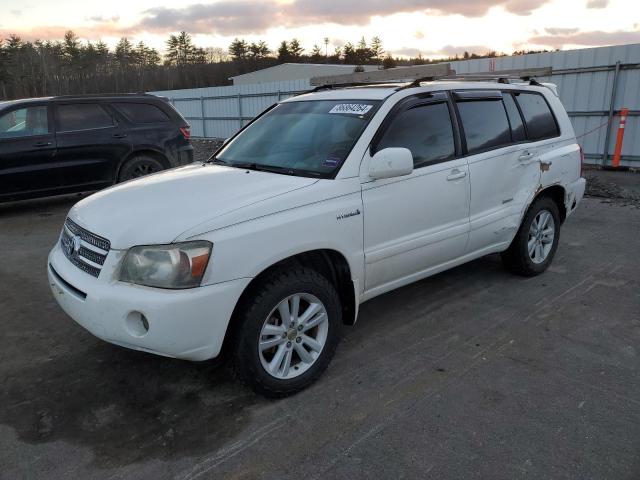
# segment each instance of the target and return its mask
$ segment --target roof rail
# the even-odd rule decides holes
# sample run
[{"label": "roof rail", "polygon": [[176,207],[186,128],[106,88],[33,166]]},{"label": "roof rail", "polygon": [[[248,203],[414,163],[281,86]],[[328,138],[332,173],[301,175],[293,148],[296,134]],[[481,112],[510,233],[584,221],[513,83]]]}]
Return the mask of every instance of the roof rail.
[{"label": "roof rail", "polygon": [[438,81],[491,81],[499,83],[508,84],[512,81],[529,81],[531,85],[541,85],[532,77],[541,77],[550,76],[552,72],[551,67],[506,70],[465,74],[458,74],[446,63],[408,67],[401,67],[385,70],[369,72],[357,72],[352,74],[321,77],[315,77],[311,79],[311,84],[316,86],[309,92],[315,92],[328,89],[356,87],[373,87],[396,86],[398,90],[419,87],[423,82]]},{"label": "roof rail", "polygon": [[342,83],[319,85],[304,93],[312,93],[324,90],[329,90],[339,88],[346,88],[369,87],[376,87],[380,88],[389,87],[398,87],[402,82],[396,82],[392,83],[386,82],[354,82],[350,83]]}]

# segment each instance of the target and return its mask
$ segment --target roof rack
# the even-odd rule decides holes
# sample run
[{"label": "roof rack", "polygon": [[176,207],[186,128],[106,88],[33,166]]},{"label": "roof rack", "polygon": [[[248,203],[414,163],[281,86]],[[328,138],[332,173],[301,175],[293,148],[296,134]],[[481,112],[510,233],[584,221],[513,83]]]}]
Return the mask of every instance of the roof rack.
[{"label": "roof rack", "polygon": [[397,87],[402,84],[399,82],[390,83],[388,82],[353,82],[351,83],[334,83],[321,85],[317,86],[305,93],[312,93],[324,90],[329,90],[339,88],[352,88],[365,87],[374,88]]},{"label": "roof rack", "polygon": [[309,91],[314,92],[330,89],[357,87],[394,87],[398,90],[419,87],[422,83],[436,81],[473,81],[478,82],[489,81],[506,84],[515,82],[529,81],[530,85],[545,86],[536,81],[534,77],[541,77],[550,76],[552,72],[551,67],[507,70],[466,74],[458,74],[450,68],[449,63],[409,67],[400,67],[392,69],[369,72],[356,72],[352,74],[321,77],[313,77],[310,83],[316,87]]},{"label": "roof rack", "polygon": [[106,93],[86,94],[64,95],[59,95],[51,97],[53,99],[72,99],[95,98],[125,97],[151,96],[153,95],[143,92],[138,92],[136,93]]}]

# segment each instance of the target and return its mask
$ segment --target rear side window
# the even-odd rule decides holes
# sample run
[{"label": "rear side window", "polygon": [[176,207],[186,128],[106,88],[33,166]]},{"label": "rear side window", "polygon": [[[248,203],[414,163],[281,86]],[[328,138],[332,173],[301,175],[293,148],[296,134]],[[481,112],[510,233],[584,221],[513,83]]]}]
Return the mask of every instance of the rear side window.
[{"label": "rear side window", "polygon": [[30,107],[21,108],[4,113],[0,113],[0,138],[13,138],[42,135],[49,133],[47,113],[47,106],[34,106]]},{"label": "rear side window", "polygon": [[503,93],[503,99],[511,127],[512,139],[514,142],[518,142],[526,140],[526,133],[525,133],[523,121],[517,106],[511,94],[507,93]]},{"label": "rear side window", "polygon": [[462,122],[468,150],[469,153],[475,153],[509,144],[511,141],[511,136],[510,127],[503,102],[498,98],[494,99],[488,99],[464,101],[459,101],[457,105]]},{"label": "rear side window", "polygon": [[112,105],[129,120],[134,123],[142,124],[161,123],[169,122],[170,118],[158,107],[152,104],[142,103],[133,103],[117,102]]},{"label": "rear side window", "polygon": [[111,116],[101,105],[95,104],[67,104],[57,106],[57,115],[58,131],[63,132],[111,127],[115,124]]},{"label": "rear side window", "polygon": [[541,94],[533,93],[517,93],[516,98],[526,122],[528,137],[531,140],[539,140],[554,137],[559,135],[559,130],[553,115],[545,99]]},{"label": "rear side window", "polygon": [[446,160],[455,156],[455,146],[453,128],[447,103],[437,103],[416,106],[402,112],[394,118],[392,123],[385,132],[378,145],[377,150],[392,147],[402,147],[407,148],[412,152],[415,168],[431,163]]}]

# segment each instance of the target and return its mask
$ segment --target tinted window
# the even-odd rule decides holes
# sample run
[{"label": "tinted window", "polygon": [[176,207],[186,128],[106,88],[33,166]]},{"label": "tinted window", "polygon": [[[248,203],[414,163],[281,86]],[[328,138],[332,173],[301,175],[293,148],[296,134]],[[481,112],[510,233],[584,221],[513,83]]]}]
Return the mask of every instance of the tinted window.
[{"label": "tinted window", "polygon": [[454,135],[448,107],[446,103],[438,103],[414,107],[401,113],[394,118],[390,126],[385,132],[376,150],[380,150],[390,147],[401,147],[408,148],[413,154],[414,166],[418,167],[427,163],[445,160],[453,157],[455,153]]},{"label": "tinted window", "polygon": [[469,153],[477,152],[509,144],[511,140],[510,128],[503,102],[498,99],[487,99],[483,100],[462,101],[457,103],[465,135]]},{"label": "tinted window", "polygon": [[113,119],[103,107],[97,104],[73,104],[69,105],[58,105],[58,130],[62,132],[67,131],[83,130],[108,127],[113,126]]},{"label": "tinted window", "polygon": [[167,122],[171,119],[158,107],[152,104],[140,103],[114,103],[113,106],[132,122],[142,124]]},{"label": "tinted window", "polygon": [[4,114],[0,113],[0,138],[13,138],[47,134],[49,130],[48,126],[47,111],[47,107],[43,106],[36,106],[34,107],[28,107],[10,111]]},{"label": "tinted window", "polygon": [[526,136],[522,119],[517,106],[511,94],[503,93],[503,97],[504,103],[508,116],[511,127],[512,139],[515,143],[526,139]]},{"label": "tinted window", "polygon": [[520,93],[515,95],[522,111],[527,127],[528,136],[530,140],[537,140],[552,137],[559,135],[559,131],[551,111],[545,99],[541,94],[529,93]]}]

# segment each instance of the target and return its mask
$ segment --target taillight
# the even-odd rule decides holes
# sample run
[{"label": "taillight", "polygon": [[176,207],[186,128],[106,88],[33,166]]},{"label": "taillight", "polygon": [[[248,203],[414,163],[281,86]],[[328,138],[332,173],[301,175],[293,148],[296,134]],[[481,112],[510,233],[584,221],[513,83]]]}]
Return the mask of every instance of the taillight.
[{"label": "taillight", "polygon": [[186,140],[190,139],[190,127],[188,126],[183,126],[185,127],[180,127],[180,131],[183,136]]},{"label": "taillight", "polygon": [[584,156],[584,151],[582,147],[583,146],[579,146],[580,156],[580,177],[584,176],[583,175]]}]

